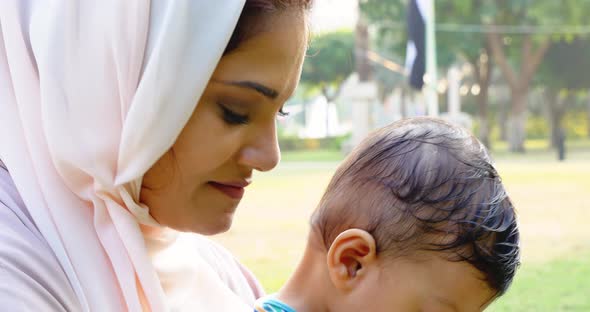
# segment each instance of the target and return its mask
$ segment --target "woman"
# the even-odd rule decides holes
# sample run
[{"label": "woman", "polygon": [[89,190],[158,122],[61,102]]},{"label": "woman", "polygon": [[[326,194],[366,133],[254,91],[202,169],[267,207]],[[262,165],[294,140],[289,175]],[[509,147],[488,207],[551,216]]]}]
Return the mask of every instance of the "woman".
[{"label": "woman", "polygon": [[307,41],[306,13],[311,0],[204,0],[166,1],[162,0],[58,1],[11,0],[0,2],[0,156],[3,163],[0,172],[0,302],[1,310],[132,311],[251,311],[248,305],[256,295],[256,285],[225,251],[200,238],[179,232],[214,234],[228,230],[234,212],[254,170],[271,170],[279,160],[275,124],[276,116],[297,85]]}]

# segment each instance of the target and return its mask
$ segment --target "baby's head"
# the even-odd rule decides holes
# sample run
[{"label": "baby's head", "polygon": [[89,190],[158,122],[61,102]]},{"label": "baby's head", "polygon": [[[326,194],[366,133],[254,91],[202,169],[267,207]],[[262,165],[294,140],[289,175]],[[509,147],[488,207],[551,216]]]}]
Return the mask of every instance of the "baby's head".
[{"label": "baby's head", "polygon": [[334,311],[479,311],[506,291],[512,280],[519,263],[519,235],[514,209],[483,145],[463,129],[442,121],[430,118],[414,118],[397,122],[372,134],[359,145],[337,170],[311,220],[312,229],[307,254],[311,248],[328,258],[324,275],[334,290],[332,296],[336,296]]}]

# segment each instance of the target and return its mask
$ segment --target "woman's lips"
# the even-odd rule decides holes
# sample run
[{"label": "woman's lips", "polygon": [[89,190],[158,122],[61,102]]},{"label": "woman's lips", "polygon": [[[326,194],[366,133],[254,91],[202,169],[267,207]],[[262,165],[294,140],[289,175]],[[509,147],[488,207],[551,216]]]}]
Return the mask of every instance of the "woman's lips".
[{"label": "woman's lips", "polygon": [[246,185],[247,187],[247,183],[225,183],[213,182],[209,182],[209,186],[210,185],[225,194],[231,198],[236,199],[241,199],[243,196],[245,191],[244,189]]}]

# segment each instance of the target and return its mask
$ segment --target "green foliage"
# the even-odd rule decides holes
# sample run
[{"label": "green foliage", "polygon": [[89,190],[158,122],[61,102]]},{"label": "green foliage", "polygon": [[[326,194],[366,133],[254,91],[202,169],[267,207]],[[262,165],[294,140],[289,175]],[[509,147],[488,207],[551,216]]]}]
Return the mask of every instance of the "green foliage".
[{"label": "green foliage", "polygon": [[375,41],[376,49],[382,54],[399,58],[405,55],[406,44],[407,40],[406,23],[407,0],[362,0],[360,3],[360,8],[370,25],[374,26],[377,31]]},{"label": "green foliage", "polygon": [[[590,7],[590,1],[585,0],[581,1],[577,0],[546,1],[532,0],[498,0],[494,1],[483,1],[481,16],[482,22],[487,23],[515,25],[529,25],[533,26],[538,25],[557,25],[561,26],[566,25],[585,25],[589,22],[588,10]],[[554,37],[556,40],[568,34],[566,34]]]},{"label": "green foliage", "polygon": [[[485,24],[523,26],[538,26],[545,27],[555,25],[555,33],[551,34],[532,34],[533,41],[538,42],[548,40],[554,42],[558,42],[563,40],[570,41],[579,36],[578,34],[565,31],[564,27],[573,26],[581,26],[590,24],[590,1],[569,0],[557,1],[543,0],[545,1],[533,0],[499,0],[495,1],[484,1],[484,5],[481,12],[481,22]],[[526,36],[519,34],[506,34],[504,37],[504,47],[505,53],[512,64],[513,68],[519,68],[521,63],[525,61],[521,52],[522,39]]]},{"label": "green foliage", "polygon": [[590,57],[588,57],[588,51],[590,51],[590,36],[576,38],[570,41],[563,39],[553,44],[547,52],[545,60],[542,64],[537,76],[537,83],[559,90],[563,89],[574,90],[584,90],[590,88]]},{"label": "green foliage", "polygon": [[569,139],[579,139],[586,138],[588,133],[588,129],[590,121],[585,115],[575,111],[567,111],[562,122],[566,132],[566,137],[569,141]]},{"label": "green foliage", "polygon": [[333,150],[340,151],[343,143],[350,138],[350,135],[342,135],[344,136],[339,136],[323,138],[314,138],[302,139],[295,137],[291,137],[287,136],[283,137],[279,137],[279,145],[282,151],[298,151],[329,150]]},{"label": "green foliage", "polygon": [[[588,118],[575,109],[570,111],[566,112],[562,122],[565,130],[567,140],[577,140],[587,138]],[[526,127],[526,140],[548,140],[550,136],[550,127],[546,117],[541,115],[531,115],[527,118]],[[492,126],[491,133],[491,137],[492,141],[499,141],[499,127],[495,126],[493,122],[489,124]],[[480,123],[478,119],[474,119],[473,124],[472,133],[478,135]]]},{"label": "green foliage", "polygon": [[525,128],[526,134],[526,139],[544,139],[549,137],[550,130],[549,125],[545,117],[539,116],[531,116],[527,119]]},{"label": "green foliage", "polygon": [[333,32],[322,34],[313,39],[307,52],[307,56],[303,68],[301,81],[304,84],[313,86],[337,88],[342,81],[351,74],[354,69],[354,37],[353,32],[346,30]]},{"label": "green foliage", "polygon": [[[565,130],[567,140],[576,139],[581,139],[586,137],[588,120],[584,115],[574,111],[568,111],[565,115],[562,122]],[[548,139],[550,132],[549,124],[545,116],[534,115],[536,116],[529,116],[526,123],[526,139]]]},{"label": "green foliage", "polygon": [[[437,54],[438,61],[441,66],[449,65],[455,62],[458,56],[472,63],[478,59],[484,48],[486,39],[484,34],[478,33],[455,32],[449,31],[439,31],[437,34],[437,50],[443,52]],[[457,24],[476,25],[481,23],[482,16],[480,15],[484,8],[482,1],[462,1],[452,0],[440,1],[436,1],[436,24]]]},{"label": "green foliage", "polygon": [[[383,54],[393,54],[395,58],[404,58],[407,40],[406,19],[407,0],[363,0],[360,7],[363,13],[372,25],[376,27],[377,33],[375,44],[378,51]],[[437,62],[440,68],[445,68],[457,61],[458,56],[472,60],[477,58],[481,51],[484,39],[480,34],[470,33],[442,32],[438,31],[437,36],[436,48],[437,54]],[[446,1],[436,0],[436,23],[446,23],[479,24],[481,1]]]},{"label": "green foliage", "polygon": [[[567,26],[586,25],[590,24],[590,1],[569,0],[557,1],[543,0],[499,0],[495,1],[477,0],[435,0],[436,24],[475,25],[510,25],[545,26],[552,25]],[[362,0],[360,6],[363,13],[372,25],[377,27],[376,44],[380,50],[389,52],[400,56],[405,55],[406,41],[406,16],[407,0]],[[480,33],[437,31],[437,58],[439,66],[443,68],[455,61],[458,56],[471,60],[479,55],[485,42],[485,35]],[[505,35],[509,58],[517,64],[520,56],[519,42],[522,36],[516,35]],[[554,41],[572,40],[578,36],[574,33],[567,33],[551,36]],[[538,35],[536,40],[545,39],[548,35]]]}]

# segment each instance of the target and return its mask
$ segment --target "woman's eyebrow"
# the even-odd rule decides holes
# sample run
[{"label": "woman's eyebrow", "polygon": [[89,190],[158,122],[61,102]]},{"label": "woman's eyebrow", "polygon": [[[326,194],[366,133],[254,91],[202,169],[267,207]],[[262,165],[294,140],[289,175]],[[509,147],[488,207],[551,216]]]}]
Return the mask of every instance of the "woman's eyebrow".
[{"label": "woman's eyebrow", "polygon": [[270,99],[274,100],[279,96],[279,92],[269,87],[263,85],[259,83],[251,81],[231,81],[215,80],[211,80],[214,82],[220,83],[233,86],[250,89],[255,91]]}]

